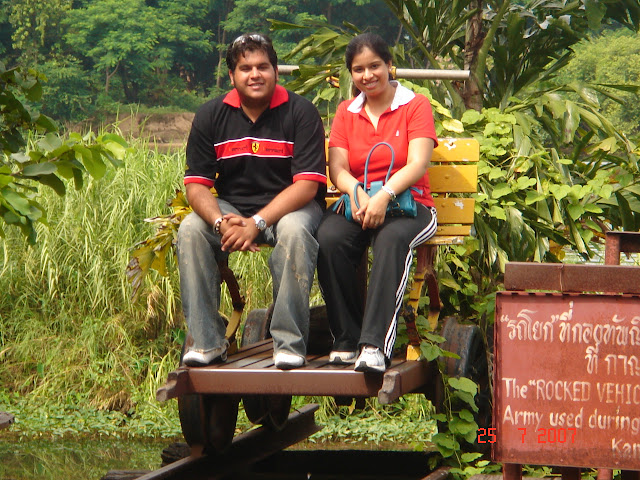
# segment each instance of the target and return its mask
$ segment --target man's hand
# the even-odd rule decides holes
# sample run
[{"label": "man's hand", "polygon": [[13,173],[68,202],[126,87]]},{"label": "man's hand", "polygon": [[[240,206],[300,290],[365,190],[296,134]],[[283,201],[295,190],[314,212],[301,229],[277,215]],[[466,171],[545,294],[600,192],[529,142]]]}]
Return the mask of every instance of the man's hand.
[{"label": "man's hand", "polygon": [[259,231],[252,218],[245,218],[236,214],[231,213],[224,215],[220,228],[222,235],[222,251],[228,252],[243,251],[247,251],[256,252],[261,250],[254,241],[258,235]]}]

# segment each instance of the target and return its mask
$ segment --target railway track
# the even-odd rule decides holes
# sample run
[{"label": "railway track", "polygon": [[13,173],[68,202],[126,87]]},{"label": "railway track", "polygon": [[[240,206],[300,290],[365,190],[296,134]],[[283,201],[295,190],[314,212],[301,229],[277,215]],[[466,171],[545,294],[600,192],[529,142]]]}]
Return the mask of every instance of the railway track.
[{"label": "railway track", "polygon": [[405,451],[321,450],[284,450],[322,429],[315,423],[314,414],[319,405],[311,404],[301,408],[290,415],[284,427],[279,431],[264,427],[249,431],[234,438],[230,446],[222,452],[209,454],[198,446],[192,446],[190,455],[153,471],[110,471],[100,480],[274,480],[303,479],[312,480],[367,479],[422,480],[444,480],[448,471],[442,468],[431,473],[428,469],[429,453]]}]

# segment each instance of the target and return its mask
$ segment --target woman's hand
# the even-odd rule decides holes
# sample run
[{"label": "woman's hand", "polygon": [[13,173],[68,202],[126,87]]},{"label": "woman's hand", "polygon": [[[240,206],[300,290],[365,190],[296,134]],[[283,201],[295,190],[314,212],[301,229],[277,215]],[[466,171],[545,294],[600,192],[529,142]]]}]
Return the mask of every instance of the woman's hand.
[{"label": "woman's hand", "polygon": [[367,207],[369,202],[370,198],[367,194],[362,187],[358,187],[357,190],[358,199],[358,203],[360,207],[357,206],[352,193],[350,196],[352,217],[355,222],[362,225]]},{"label": "woman's hand", "polygon": [[387,206],[390,200],[389,196],[384,192],[378,192],[372,198],[362,191],[367,200],[365,205],[361,200],[362,196],[358,197],[360,202],[361,208],[356,211],[356,216],[361,219],[362,229],[372,229],[379,228],[384,222],[386,215]]}]

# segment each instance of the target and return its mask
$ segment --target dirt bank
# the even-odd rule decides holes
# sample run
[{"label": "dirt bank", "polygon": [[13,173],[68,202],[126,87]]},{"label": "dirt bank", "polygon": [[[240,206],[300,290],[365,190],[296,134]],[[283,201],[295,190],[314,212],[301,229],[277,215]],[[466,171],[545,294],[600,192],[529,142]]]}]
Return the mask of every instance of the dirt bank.
[{"label": "dirt bank", "polygon": [[125,139],[136,138],[143,138],[160,146],[173,145],[180,145],[185,143],[190,129],[194,114],[189,112],[181,113],[143,114],[112,116],[100,122],[90,121],[69,126],[70,130],[82,132],[90,128],[96,131],[105,126],[115,126],[117,130]]}]

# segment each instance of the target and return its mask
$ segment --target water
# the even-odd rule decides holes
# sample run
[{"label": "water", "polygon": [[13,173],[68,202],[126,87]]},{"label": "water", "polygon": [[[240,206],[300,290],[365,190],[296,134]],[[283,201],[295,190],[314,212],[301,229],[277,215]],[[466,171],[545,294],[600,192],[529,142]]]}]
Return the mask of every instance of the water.
[{"label": "water", "polygon": [[[0,480],[65,480],[70,479],[99,480],[111,470],[155,470],[161,467],[161,451],[173,441],[97,439],[73,440],[15,440],[1,439],[0,444]],[[343,444],[339,442],[320,444],[301,442],[292,449],[277,453],[247,471],[238,473],[233,478],[255,480],[281,480],[310,478],[318,480],[374,479],[379,480],[387,478],[389,466],[394,464],[392,477],[397,480],[423,478],[428,472],[428,452],[412,452],[409,446],[390,442],[378,444]],[[408,476],[397,475],[402,471]]]},{"label": "water", "polygon": [[98,480],[110,470],[153,470],[159,468],[161,463],[160,453],[171,441],[97,439],[75,440],[21,440],[4,438],[0,433],[0,480],[58,480],[75,479]]}]

